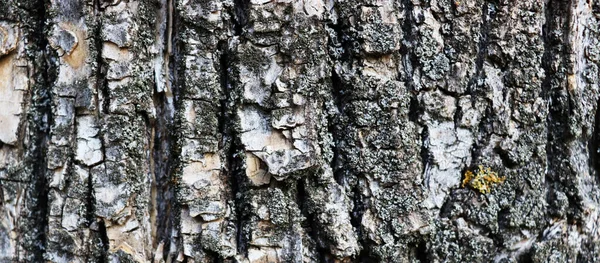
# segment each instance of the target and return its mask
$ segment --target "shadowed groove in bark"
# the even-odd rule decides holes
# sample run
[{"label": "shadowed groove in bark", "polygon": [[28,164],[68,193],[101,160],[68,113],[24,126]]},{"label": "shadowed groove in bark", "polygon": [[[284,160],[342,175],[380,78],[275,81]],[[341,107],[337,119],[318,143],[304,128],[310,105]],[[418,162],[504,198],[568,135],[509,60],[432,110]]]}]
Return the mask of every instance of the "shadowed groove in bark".
[{"label": "shadowed groove in bark", "polygon": [[429,133],[427,127],[419,122],[420,117],[424,111],[424,106],[419,104],[418,97],[419,92],[416,88],[413,78],[414,68],[419,66],[418,59],[414,51],[415,37],[414,27],[416,23],[414,15],[413,16],[414,4],[409,0],[402,0],[402,4],[404,11],[404,20],[401,26],[402,26],[403,38],[400,50],[400,54],[403,59],[404,72],[406,79],[399,81],[403,81],[406,83],[407,89],[411,94],[408,116],[409,120],[423,129],[420,136],[421,138],[421,147],[420,156],[423,167],[421,173],[423,175],[424,185],[427,185],[426,180],[428,180],[426,174],[433,157],[431,155],[429,151]]},{"label": "shadowed groove in bark", "polygon": [[[93,32],[94,38],[94,44],[97,51],[96,64],[96,87],[97,91],[96,95],[96,104],[97,111],[107,114],[109,113],[110,98],[108,84],[106,80],[107,68],[105,63],[102,57],[103,46],[102,33],[103,21],[101,18],[101,7],[99,2],[95,3],[94,9],[96,13],[96,18],[97,24],[96,24]],[[102,105],[100,101],[98,94],[102,94]],[[102,152],[105,153],[104,149]]]},{"label": "shadowed groove in bark", "polygon": [[[95,218],[94,200],[93,199],[94,195],[93,182],[90,174],[88,178],[87,187],[87,199],[85,204],[86,206],[86,211],[85,218],[87,222],[87,226],[91,229],[93,224],[98,224],[94,222]],[[97,260],[101,262],[106,262],[104,251],[105,250],[101,251],[101,255],[96,255],[90,250],[90,254],[85,256],[87,256],[87,260],[91,262],[95,256],[98,256]]]},{"label": "shadowed groove in bark", "polygon": [[31,202],[31,215],[22,226],[20,235],[27,234],[26,239],[21,241],[23,246],[30,255],[16,255],[18,261],[23,260],[37,262],[43,262],[47,238],[46,231],[48,224],[48,195],[49,191],[48,180],[49,172],[47,168],[47,159],[46,155],[50,133],[49,131],[53,121],[51,111],[51,93],[48,87],[53,83],[56,76],[56,70],[49,61],[51,54],[48,41],[44,34],[47,30],[47,13],[45,0],[38,0],[29,11],[36,23],[30,29],[28,36],[37,52],[31,52],[31,58],[36,68],[34,72],[35,83],[32,87],[32,110],[28,117],[33,132],[32,145],[24,162],[32,169],[30,176],[29,193],[33,197],[27,202]]},{"label": "shadowed groove in bark", "polygon": [[[167,94],[170,91],[172,97],[174,92],[170,89],[178,86],[166,84],[169,90],[160,93],[154,92],[153,99],[157,114],[155,125],[155,131],[153,155],[155,168],[154,171],[155,178],[156,196],[157,223],[156,230],[157,232],[156,241],[159,245],[163,241],[163,253],[162,258],[167,258],[171,244],[170,236],[173,229],[175,220],[173,210],[175,202],[174,186],[170,184],[174,159],[171,151],[175,135],[171,132],[175,127],[173,122],[174,112],[173,101],[173,97],[169,98]],[[165,61],[169,61],[172,55],[169,49],[173,40],[170,34],[177,35],[177,28],[172,25],[173,5],[173,1],[170,0],[166,2],[166,17],[167,23],[165,35],[165,48],[164,53],[159,55],[165,56]],[[170,76],[173,76],[173,67],[174,63],[170,63],[166,69],[168,73],[167,82],[171,82]]]},{"label": "shadowed groove in bark", "polygon": [[[178,199],[179,192],[178,183],[181,178],[182,163],[181,161],[182,135],[180,131],[183,125],[183,117],[181,111],[183,103],[183,99],[186,90],[185,75],[185,63],[183,53],[185,52],[182,37],[182,24],[180,20],[179,12],[173,11],[172,18],[172,51],[170,62],[171,84],[173,95],[173,109],[174,113],[173,120],[173,129],[170,130],[170,135],[172,142],[170,150],[169,177],[168,184],[172,187],[173,201],[170,208],[170,219],[172,223],[171,228],[173,232],[177,233],[177,237],[169,242],[175,242],[176,251],[168,251],[175,253],[181,250],[183,246],[183,240],[181,234],[181,205]],[[173,10],[176,10],[176,6],[177,2],[173,2]],[[178,255],[168,255],[175,258]]]},{"label": "shadowed groove in bark", "polygon": [[[568,201],[568,208],[567,217],[571,223],[575,221],[581,222],[575,218],[580,214],[579,198],[572,192],[572,170],[562,162],[568,158],[568,143],[573,140],[573,136],[569,131],[569,120],[572,110],[570,94],[566,89],[567,84],[565,68],[568,64],[568,41],[570,34],[569,30],[571,7],[570,2],[550,0],[546,9],[546,24],[543,29],[545,51],[542,65],[546,73],[546,78],[542,84],[548,101],[549,111],[547,120],[548,131],[547,154],[548,171],[546,179],[549,189],[548,198],[552,198],[554,192],[558,191],[566,194]],[[553,65],[557,59],[560,64],[559,71],[555,70]]]},{"label": "shadowed groove in bark", "polygon": [[415,255],[418,262],[422,263],[426,263],[430,262],[428,259],[427,246],[426,242],[423,240],[420,241],[420,242],[414,245],[416,255]]},{"label": "shadowed groove in bark", "polygon": [[[102,57],[103,48],[102,33],[102,28],[104,24],[101,18],[102,9],[100,0],[94,0],[94,11],[96,23],[92,29],[94,39],[93,44],[97,53],[95,58],[96,66],[96,81],[95,85],[96,89],[95,98],[96,104],[96,112],[95,116],[98,117],[102,114],[108,114],[110,100],[108,86],[106,79],[106,66]],[[87,211],[86,218],[90,226],[91,230],[95,232],[96,238],[101,242],[100,246],[102,249],[97,259],[100,262],[106,262],[108,259],[108,251],[110,246],[105,224],[103,220],[96,219],[96,210],[94,198],[95,194],[92,174],[90,172],[88,179],[88,190]],[[103,160],[106,160],[106,148],[104,140],[100,140],[100,144]],[[99,128],[99,136],[103,136],[104,131]],[[102,94],[102,103],[99,94]]]},{"label": "shadowed groove in bark", "polygon": [[[221,55],[220,61],[221,71],[221,87],[224,98],[221,101],[221,113],[219,119],[219,128],[224,138],[228,138],[227,158],[227,170],[229,177],[229,183],[231,187],[231,195],[235,208],[235,217],[237,254],[247,257],[248,251],[248,237],[244,230],[244,223],[247,219],[247,211],[248,206],[245,193],[247,192],[247,180],[243,166],[243,159],[241,158],[244,148],[236,129],[236,122],[235,111],[238,107],[234,88],[232,79],[233,69],[231,66],[235,61],[235,50],[228,47],[229,43],[221,42],[219,48]],[[250,10],[250,0],[234,0],[233,13],[233,31],[234,37],[238,37],[243,41],[246,27],[248,23],[248,17]]]},{"label": "shadowed groove in bark", "polygon": [[[333,156],[330,163],[333,173],[335,181],[340,185],[349,185],[348,180],[348,173],[343,167],[343,158],[340,152],[340,140],[342,140],[344,129],[340,119],[345,119],[344,106],[349,100],[348,95],[344,90],[344,84],[341,78],[338,74],[335,69],[335,61],[347,62],[350,63],[353,58],[351,43],[348,36],[344,32],[343,24],[339,23],[329,23],[325,25],[331,29],[330,35],[328,39],[329,51],[329,56],[334,62],[330,75],[331,85],[331,99],[335,108],[332,113],[327,115],[328,131],[332,137],[332,150]],[[352,211],[350,211],[350,222],[357,235],[357,240],[362,248],[356,260],[361,261],[368,259],[369,247],[365,242],[361,228],[362,217],[365,211],[365,205],[357,183],[351,188],[352,193],[351,198],[353,204]],[[327,255],[327,251],[322,249],[317,244],[318,248],[317,253],[323,257]],[[340,55],[331,51],[336,49],[336,45],[340,45],[342,52]],[[310,233],[313,238],[318,242],[318,238],[317,233]],[[338,8],[337,2],[333,8]],[[301,207],[302,203],[298,202]],[[314,215],[312,217],[314,222]]]},{"label": "shadowed groove in bark", "polygon": [[[220,112],[218,120],[219,131],[222,136],[220,147],[226,154],[226,167],[225,171],[228,178],[228,183],[231,187],[231,196],[234,202],[235,208],[235,223],[237,230],[236,240],[237,254],[246,254],[246,241],[242,232],[243,203],[242,201],[244,188],[243,183],[244,172],[241,168],[241,161],[239,154],[241,147],[235,127],[235,116],[234,118],[235,101],[232,95],[233,90],[231,85],[230,77],[231,69],[230,64],[233,57],[226,41],[220,41],[218,45],[220,72],[221,97],[220,100]],[[236,23],[235,27],[240,26]]]},{"label": "shadowed groove in bark", "polygon": [[172,136],[169,130],[173,127],[173,123],[167,119],[164,106],[165,100],[164,94],[155,95],[155,99],[157,112],[156,132],[155,130],[153,155],[155,166],[155,174],[157,213],[157,242],[165,241],[164,247],[169,247],[169,236],[172,228],[171,205],[174,199],[173,189],[169,182],[171,171],[170,167],[173,160],[171,156],[170,147],[172,144]]},{"label": "shadowed groove in bark", "polygon": [[[469,80],[466,93],[471,95],[471,101],[474,106],[477,97],[485,97],[485,91],[478,91],[479,82],[486,78],[483,71],[483,66],[486,61],[493,60],[488,56],[489,34],[492,29],[490,24],[496,13],[497,3],[496,1],[484,1],[481,8],[481,14],[482,22],[480,34],[481,38],[478,47],[476,62],[476,68],[474,76]],[[478,163],[481,153],[483,147],[488,144],[493,131],[492,122],[494,118],[489,102],[480,121],[478,129],[479,133],[483,135],[476,138],[471,149],[471,163],[474,164]],[[498,63],[502,64],[502,61],[495,61]]]},{"label": "shadowed groove in bark", "polygon": [[[411,0],[401,0],[404,14],[404,19],[401,25],[403,36],[401,44],[400,53],[402,60],[404,72],[404,79],[397,79],[405,83],[407,92],[411,94],[408,107],[408,121],[414,122],[414,125],[420,128],[420,146],[419,155],[420,161],[422,165],[420,173],[423,177],[419,183],[424,187],[421,189],[428,189],[430,185],[431,174],[429,170],[434,161],[434,156],[430,149],[430,133],[428,125],[422,122],[421,119],[425,112],[425,106],[419,102],[419,95],[422,90],[419,90],[418,83],[415,83],[414,76],[415,69],[422,67],[420,64],[415,45],[418,45],[417,19],[414,14],[415,10],[415,6]],[[439,89],[442,93],[444,89]],[[455,103],[458,104],[458,99]],[[453,96],[456,94],[449,94]]]},{"label": "shadowed groove in bark", "polygon": [[[600,185],[600,97],[597,101],[594,122],[592,128],[592,135],[590,140],[588,143],[589,160],[591,173],[594,177],[596,183]],[[593,8],[597,8],[600,5],[596,4]],[[600,10],[593,10],[597,13],[600,13]]]},{"label": "shadowed groove in bark", "polygon": [[99,261],[100,262],[107,262],[108,258],[107,259],[107,255],[110,245],[107,233],[106,226],[103,220],[99,220],[98,223],[98,230],[97,230],[100,236],[101,242],[101,243],[103,250],[100,256]]},{"label": "shadowed groove in bark", "polygon": [[307,231],[308,236],[315,241],[316,245],[316,250],[317,258],[322,262],[328,262],[327,259],[328,253],[323,243],[319,240],[320,232],[318,228],[318,223],[313,212],[312,214],[309,207],[314,204],[308,200],[310,200],[307,194],[306,185],[311,178],[309,177],[314,175],[310,175],[302,179],[298,180],[297,187],[295,202],[296,202],[302,214],[305,218],[302,228]]},{"label": "shadowed groove in bark", "polygon": [[250,0],[234,0],[234,26],[234,34],[237,36],[242,36],[244,32],[243,32],[245,27],[248,22],[248,17],[250,5]]},{"label": "shadowed groove in bark", "polygon": [[[419,109],[417,99],[418,92],[415,87],[413,76],[414,68],[419,65],[418,59],[414,52],[415,37],[413,27],[415,24],[415,19],[412,14],[414,7],[411,0],[403,0],[401,1],[404,11],[404,19],[401,26],[402,28],[403,37],[400,50],[400,54],[403,59],[403,63],[406,76],[405,80],[408,90],[413,93],[411,100],[409,116],[412,121],[416,122],[419,115],[413,111]],[[417,103],[414,106],[413,103]]]},{"label": "shadowed groove in bark", "polygon": [[533,263],[532,254],[531,252],[527,252],[518,257],[517,262],[520,263]]},{"label": "shadowed groove in bark", "polygon": [[173,160],[170,151],[173,139],[170,131],[174,126],[165,105],[167,99],[164,93],[154,95],[154,100],[157,111],[157,118],[155,123],[156,131],[155,129],[153,156],[155,167],[156,198],[157,210],[157,242],[165,241],[165,247],[169,247],[169,236],[172,228],[171,205],[174,199],[173,189],[169,182],[171,171],[170,167]]},{"label": "shadowed groove in bark", "polygon": [[[476,57],[475,70],[475,74],[472,76],[467,85],[467,94],[473,94],[477,91],[472,89],[477,86],[479,80],[483,79],[483,66],[484,62],[488,59],[487,55],[488,51],[490,26],[490,20],[494,18],[496,5],[495,4],[487,1],[484,1],[481,8],[481,17],[482,23],[480,33],[480,38]],[[476,98],[472,95],[472,99]]]}]

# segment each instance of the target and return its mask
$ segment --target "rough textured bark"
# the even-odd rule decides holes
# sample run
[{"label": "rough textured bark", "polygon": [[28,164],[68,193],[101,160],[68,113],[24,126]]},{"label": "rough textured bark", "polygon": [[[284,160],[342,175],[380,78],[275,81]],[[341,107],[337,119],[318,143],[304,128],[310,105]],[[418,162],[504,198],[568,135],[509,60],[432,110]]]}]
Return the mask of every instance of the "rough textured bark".
[{"label": "rough textured bark", "polygon": [[511,262],[600,262],[600,81],[600,3],[581,0],[430,0],[224,0],[0,0],[0,262]]}]

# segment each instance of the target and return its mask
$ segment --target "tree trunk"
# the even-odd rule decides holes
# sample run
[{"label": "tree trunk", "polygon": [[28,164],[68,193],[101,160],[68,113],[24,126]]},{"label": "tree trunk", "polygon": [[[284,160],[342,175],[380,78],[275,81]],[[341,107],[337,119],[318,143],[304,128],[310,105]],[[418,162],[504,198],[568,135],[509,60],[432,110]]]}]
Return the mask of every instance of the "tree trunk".
[{"label": "tree trunk", "polygon": [[599,109],[600,3],[581,0],[330,0],[0,0],[0,262],[515,262],[600,262],[600,113]]}]

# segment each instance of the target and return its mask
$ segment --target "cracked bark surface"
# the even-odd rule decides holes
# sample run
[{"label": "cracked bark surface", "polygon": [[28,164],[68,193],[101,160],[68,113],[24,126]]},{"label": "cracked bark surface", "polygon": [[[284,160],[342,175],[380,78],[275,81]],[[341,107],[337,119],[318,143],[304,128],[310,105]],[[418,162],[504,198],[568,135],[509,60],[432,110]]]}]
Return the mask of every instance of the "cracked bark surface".
[{"label": "cracked bark surface", "polygon": [[[599,102],[600,4],[590,1],[426,0],[298,0],[0,0],[0,262],[507,262],[600,262],[600,113]],[[505,179],[487,193],[464,181],[467,171],[476,171],[482,165]]]}]

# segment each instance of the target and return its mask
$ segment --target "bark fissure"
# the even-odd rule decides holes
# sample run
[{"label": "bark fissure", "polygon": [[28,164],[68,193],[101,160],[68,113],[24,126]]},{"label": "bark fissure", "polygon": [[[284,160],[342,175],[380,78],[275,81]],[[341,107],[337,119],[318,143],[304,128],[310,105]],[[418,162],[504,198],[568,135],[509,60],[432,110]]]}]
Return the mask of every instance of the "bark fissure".
[{"label": "bark fissure", "polygon": [[[477,94],[477,90],[473,90],[473,88],[479,86],[478,82],[483,78],[483,65],[488,59],[489,32],[490,30],[490,20],[492,20],[495,13],[495,8],[494,4],[484,0],[481,9],[481,17],[482,23],[480,33],[480,39],[478,44],[478,48],[475,63],[475,74],[471,78],[467,86],[467,94]],[[471,97],[475,99],[475,96]]]},{"label": "bark fissure", "polygon": [[98,228],[97,229],[101,242],[101,246],[102,250],[100,255],[99,256],[99,262],[107,262],[108,260],[108,253],[110,246],[110,244],[107,232],[106,226],[104,222],[105,221],[99,220],[101,221],[97,221]]},{"label": "bark fissure", "polygon": [[[163,56],[164,62],[163,68],[166,75],[165,80],[165,90],[161,91],[158,88],[158,84],[156,84],[153,99],[155,108],[157,112],[156,122],[154,126],[155,130],[153,154],[155,168],[153,169],[154,173],[154,191],[156,191],[156,209],[157,213],[156,218],[156,240],[158,246],[163,247],[155,252],[163,255],[154,255],[155,258],[167,259],[173,251],[170,250],[172,240],[171,237],[175,224],[176,217],[174,215],[176,203],[174,188],[176,187],[171,184],[173,174],[172,173],[175,160],[172,150],[175,143],[173,130],[175,130],[174,115],[176,110],[173,103],[173,88],[178,87],[172,84],[173,66],[169,61],[173,55],[173,36],[178,34],[177,28],[173,24],[174,20],[173,15],[173,0],[167,0],[164,7],[165,15],[164,49],[163,53],[158,55]],[[156,27],[160,30],[160,26]]]},{"label": "bark fissure", "polygon": [[235,17],[233,26],[234,30],[234,35],[237,36],[243,36],[245,28],[248,22],[248,16],[250,5],[250,0],[234,0],[234,17]]},{"label": "bark fissure", "polygon": [[[173,158],[171,152],[173,142],[171,130],[175,127],[172,122],[172,115],[167,107],[167,99],[165,93],[155,94],[155,101],[157,109],[157,120],[155,124],[156,129],[154,139],[154,144],[153,155],[155,167],[154,174],[156,196],[157,214],[157,242],[164,242],[164,247],[167,248],[170,246],[170,237],[173,225],[172,206],[174,199],[173,187],[170,185]],[[169,250],[164,250],[165,258]]]},{"label": "bark fissure", "polygon": [[[219,130],[223,137],[221,143],[223,151],[227,154],[225,171],[231,188],[231,196],[234,203],[235,215],[236,237],[237,254],[244,255],[246,250],[246,239],[242,232],[243,223],[244,209],[243,205],[244,187],[244,172],[241,168],[241,161],[239,157],[242,148],[241,148],[238,135],[236,130],[234,112],[236,106],[236,102],[233,93],[231,75],[232,68],[230,66],[232,62],[233,58],[232,50],[230,50],[228,41],[220,41],[218,45],[220,56],[219,61],[220,69],[220,81],[222,96],[220,99]],[[236,10],[239,3],[236,0]]]},{"label": "bark fissure", "polygon": [[30,162],[32,169],[31,178],[32,182],[30,195],[35,196],[30,200],[31,204],[32,217],[22,230],[22,233],[31,233],[27,239],[23,241],[26,255],[22,259],[19,254],[15,255],[17,260],[30,260],[36,262],[44,261],[45,245],[47,241],[46,232],[48,224],[48,180],[49,172],[47,168],[47,158],[46,154],[50,135],[49,129],[53,122],[51,111],[52,94],[48,88],[55,79],[54,70],[48,61],[52,55],[49,51],[49,44],[44,33],[47,29],[46,21],[47,23],[46,2],[43,0],[39,0],[31,11],[36,23],[33,27],[31,32],[29,32],[35,46],[39,49],[32,59],[37,67],[35,74],[35,83],[32,89],[32,111],[30,114],[30,124],[33,129],[34,135],[32,140],[33,146],[28,154],[30,159],[25,162]]},{"label": "bark fissure", "polygon": [[328,254],[326,250],[325,245],[321,239],[321,235],[317,226],[318,222],[315,217],[313,209],[310,205],[314,206],[314,203],[305,201],[310,199],[307,193],[306,186],[308,179],[298,181],[296,194],[295,201],[298,205],[302,214],[305,219],[303,229],[308,230],[308,234],[310,238],[316,242],[316,250],[317,258],[322,262],[327,262],[327,258]]},{"label": "bark fissure", "polygon": [[569,49],[568,44],[571,4],[560,1],[550,1],[546,14],[546,35],[545,40],[547,51],[543,65],[546,70],[546,78],[543,84],[547,93],[549,112],[547,120],[548,126],[548,141],[547,145],[548,171],[547,181],[550,188],[548,194],[550,204],[554,204],[559,195],[566,195],[568,202],[568,208],[567,215],[571,223],[575,223],[577,214],[579,200],[571,190],[571,169],[563,164],[566,154],[564,150],[569,148],[569,143],[574,139],[569,130],[569,116],[572,110],[570,94],[567,90],[567,69],[556,71],[552,61],[558,60],[561,66],[567,67],[568,63]]}]

